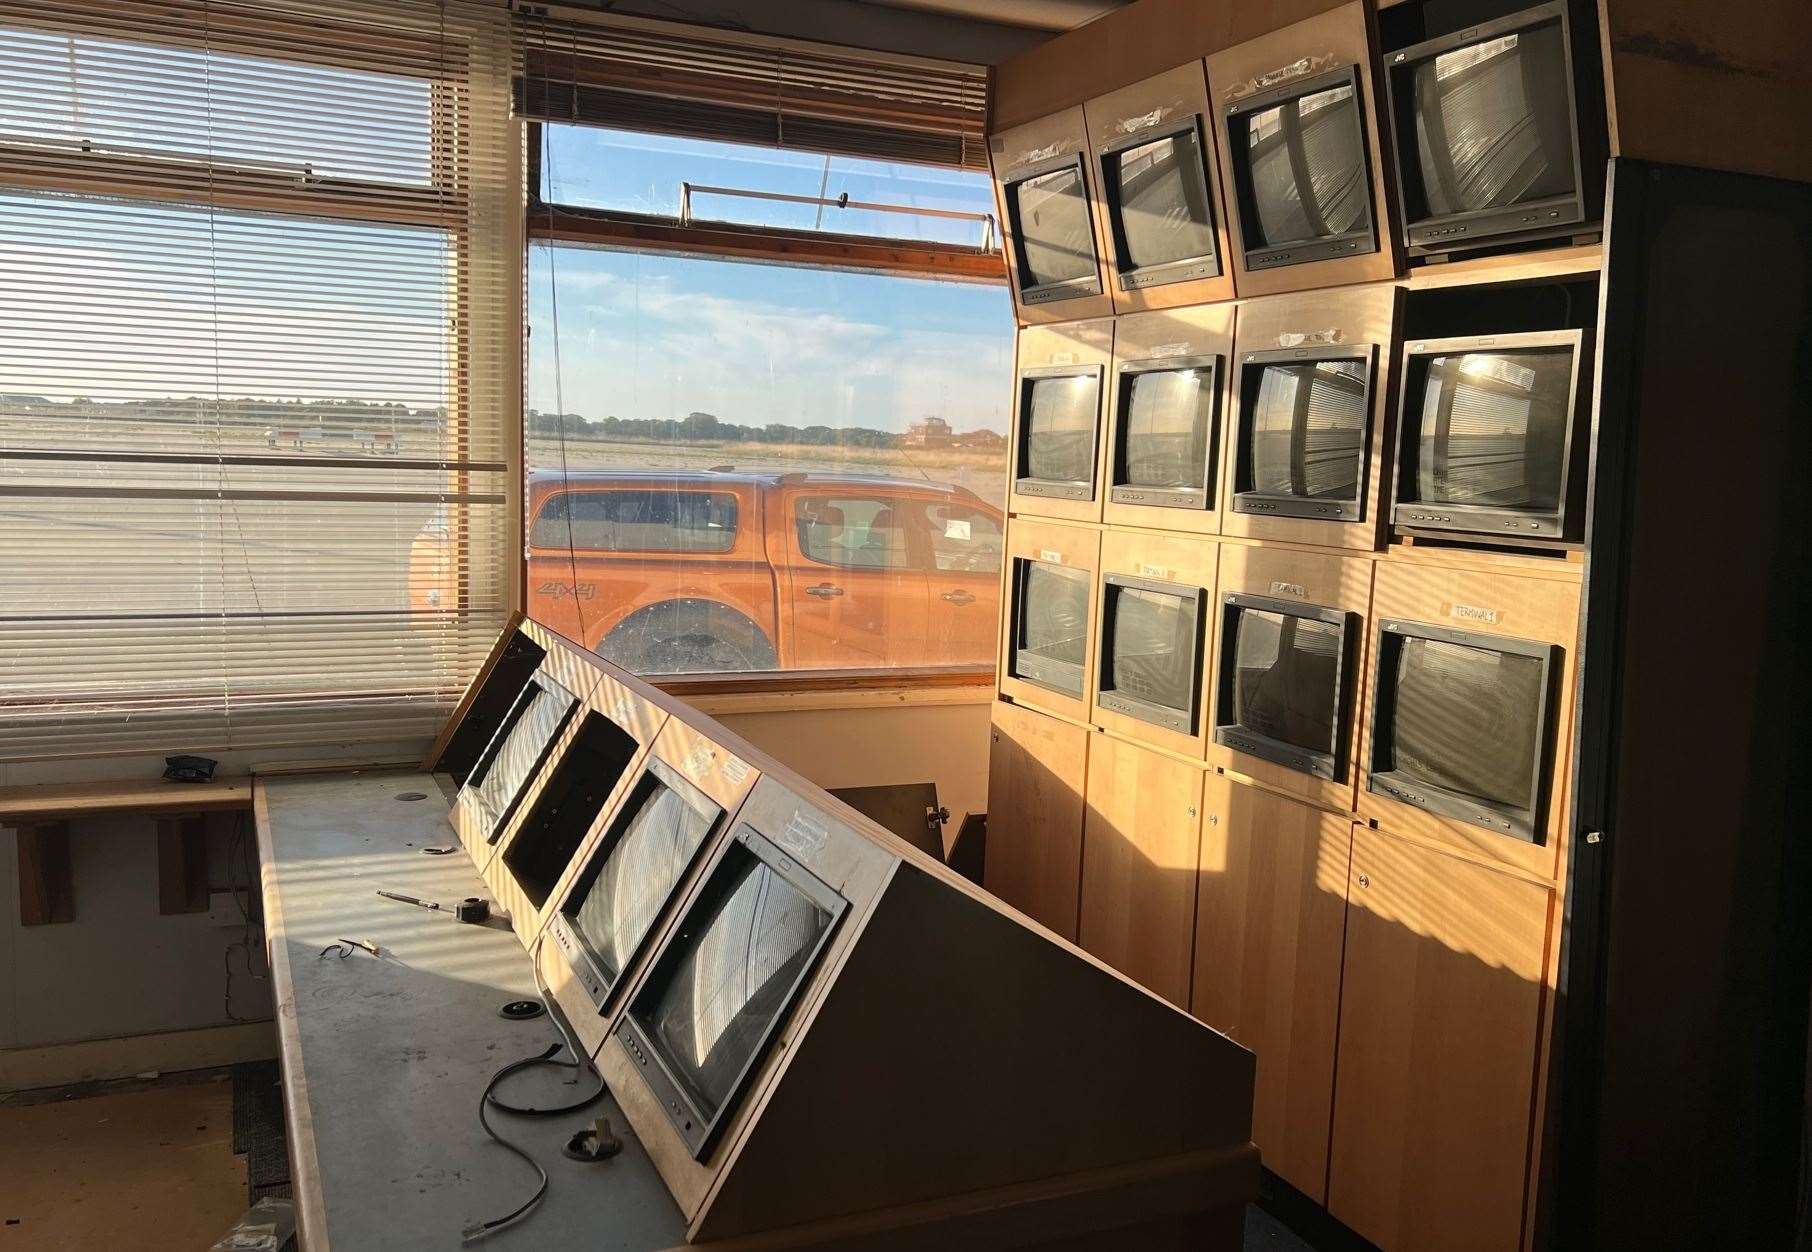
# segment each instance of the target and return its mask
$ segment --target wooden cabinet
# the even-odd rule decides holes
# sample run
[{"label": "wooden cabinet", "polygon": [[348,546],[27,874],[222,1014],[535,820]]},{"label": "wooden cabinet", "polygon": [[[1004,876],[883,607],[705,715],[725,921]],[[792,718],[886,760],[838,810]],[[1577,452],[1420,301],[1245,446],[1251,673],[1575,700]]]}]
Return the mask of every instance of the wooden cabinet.
[{"label": "wooden cabinet", "polygon": [[1514,1252],[1521,1239],[1552,895],[1543,885],[1359,826],[1353,842],[1343,974],[1328,1206],[1334,1215],[1389,1252],[1460,1248]]},{"label": "wooden cabinet", "polygon": [[1206,777],[1198,881],[1193,987],[1190,1008],[1195,1016],[1253,1050],[1257,1058],[1252,1136],[1268,1168],[1320,1203],[1325,1199],[1352,823],[1347,816],[1330,813],[1215,775]]},{"label": "wooden cabinet", "polygon": [[1190,988],[1203,773],[1199,767],[1101,734],[1090,744],[1084,832],[1079,942],[1088,951],[1181,1008],[1188,1005]]},{"label": "wooden cabinet", "polygon": [[983,885],[1002,900],[1072,941],[1076,940],[1083,825],[1083,792],[1091,734],[1086,729],[1011,703],[995,702],[993,714],[989,776],[988,830]]}]

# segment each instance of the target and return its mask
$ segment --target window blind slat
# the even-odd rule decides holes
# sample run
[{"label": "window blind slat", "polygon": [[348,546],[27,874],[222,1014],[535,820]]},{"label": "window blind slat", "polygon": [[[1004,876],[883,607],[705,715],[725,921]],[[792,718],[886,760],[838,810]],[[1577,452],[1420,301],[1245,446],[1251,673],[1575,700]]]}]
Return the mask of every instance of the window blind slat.
[{"label": "window blind slat", "polygon": [[0,761],[403,741],[432,734],[482,662],[512,603],[518,488],[506,470],[519,421],[520,139],[509,105],[520,67],[503,5],[476,0],[214,0],[207,7],[156,0],[0,0]]},{"label": "window blind slat", "polygon": [[835,47],[611,14],[562,15],[537,8],[520,12],[517,20],[525,64],[516,99],[523,115],[540,120],[589,123],[627,130],[985,170],[988,70],[982,66]]}]

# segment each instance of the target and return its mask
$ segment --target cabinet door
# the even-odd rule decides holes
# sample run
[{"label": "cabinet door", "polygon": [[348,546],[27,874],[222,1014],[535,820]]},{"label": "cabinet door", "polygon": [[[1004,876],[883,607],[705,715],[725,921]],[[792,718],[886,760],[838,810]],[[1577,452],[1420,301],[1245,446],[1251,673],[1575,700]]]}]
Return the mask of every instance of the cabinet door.
[{"label": "cabinet door", "polygon": [[1390,1252],[1453,1248],[1513,1252],[1520,1245],[1552,892],[1535,883],[1360,827],[1354,833],[1337,1064],[1329,1207],[1338,1218]]},{"label": "cabinet door", "polygon": [[1091,743],[1084,831],[1079,944],[1100,959],[1182,1008],[1189,1002],[1203,770],[1188,763],[1098,734]]},{"label": "cabinet door", "polygon": [[983,878],[986,889],[1072,942],[1076,937],[1086,769],[1090,731],[1020,706],[999,702],[994,706],[989,775],[988,830]]},{"label": "cabinet door", "polygon": [[1252,1135],[1268,1168],[1321,1203],[1325,1197],[1352,824],[1350,816],[1333,814],[1211,774],[1206,780],[1198,887],[1192,1013],[1257,1054]]}]

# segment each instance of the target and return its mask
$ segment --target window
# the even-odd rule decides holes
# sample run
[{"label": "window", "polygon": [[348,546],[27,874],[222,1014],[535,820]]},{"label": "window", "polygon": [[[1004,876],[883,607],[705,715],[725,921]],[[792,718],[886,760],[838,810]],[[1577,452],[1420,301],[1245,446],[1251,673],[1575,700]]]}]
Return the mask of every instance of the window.
[{"label": "window", "polygon": [[797,520],[800,545],[807,559],[827,564],[862,569],[900,568],[910,563],[905,526],[893,500],[872,498],[823,497],[801,499],[797,506]]},{"label": "window", "polygon": [[[536,242],[530,245],[526,440],[532,525],[527,584],[529,615],[642,673],[751,668],[789,670],[992,664],[995,651],[1009,400],[998,381],[1011,371],[1012,318],[1005,286]],[[568,491],[578,504],[570,555],[558,504]],[[598,477],[624,485],[594,495]],[[632,521],[640,556],[626,551]]]},{"label": "window", "polygon": [[728,552],[734,547],[737,530],[737,501],[733,494],[708,491],[601,487],[560,493],[550,498],[538,513],[529,540],[534,547],[616,552]]},{"label": "window", "polygon": [[0,711],[0,761],[185,749],[207,751],[409,740],[432,735],[484,657],[510,606],[504,397],[514,389],[509,314],[520,234],[497,210],[517,197],[507,106],[508,33],[500,18],[456,0],[403,0],[387,6],[248,0],[229,17],[199,9],[180,30],[104,0],[45,5],[0,0],[0,342],[0,655],[7,656],[7,699]]}]

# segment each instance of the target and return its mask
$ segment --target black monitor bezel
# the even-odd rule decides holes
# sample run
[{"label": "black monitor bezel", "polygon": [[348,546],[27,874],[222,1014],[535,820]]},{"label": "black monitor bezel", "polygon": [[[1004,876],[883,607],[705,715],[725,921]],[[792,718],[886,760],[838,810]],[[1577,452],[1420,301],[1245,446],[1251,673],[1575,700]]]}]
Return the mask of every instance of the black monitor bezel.
[{"label": "black monitor bezel", "polygon": [[[745,821],[717,850],[680,922],[665,938],[661,948],[614,1030],[678,1136],[696,1161],[704,1159],[743,1102],[756,1071],[764,1064],[785,1021],[797,1010],[800,993],[813,976],[824,953],[850,906],[848,900]],[[718,878],[727,857],[739,846],[832,916],[807,958],[719,1108],[708,1112],[697,1108],[635,1016],[638,1010],[664,988],[683,952],[687,918],[719,902],[723,888]]]},{"label": "black monitor bezel", "polygon": [[[1365,518],[1370,471],[1373,429],[1376,419],[1377,344],[1366,343],[1317,345],[1248,352],[1241,355],[1236,383],[1236,420],[1233,432],[1231,502],[1233,512],[1262,516],[1277,516],[1335,522],[1359,522]],[[1351,359],[1363,363],[1365,422],[1361,436],[1355,495],[1351,500],[1323,501],[1257,491],[1241,486],[1251,481],[1251,449],[1248,434],[1251,403],[1249,378],[1261,377],[1265,366]]]},{"label": "black monitor bezel", "polygon": [[[1221,464],[1223,356],[1212,353],[1124,361],[1118,365],[1115,375],[1113,403],[1114,419],[1113,452],[1108,469],[1108,499],[1115,503],[1151,507],[1210,510],[1217,490],[1216,476]],[[1210,370],[1211,406],[1206,459],[1200,488],[1158,488],[1135,486],[1121,481],[1127,444],[1125,428],[1131,380],[1142,374],[1179,371],[1187,369]]]},{"label": "black monitor bezel", "polygon": [[[1086,502],[1095,500],[1100,473],[1099,458],[1102,425],[1103,385],[1104,367],[1098,363],[1086,365],[1056,365],[1022,368],[1018,374],[1013,449],[1013,489],[1016,494]],[[1086,480],[1059,480],[1030,477],[1021,472],[1026,463],[1029,437],[1031,433],[1029,419],[1033,383],[1047,378],[1092,377],[1095,385],[1095,399],[1092,432],[1093,455],[1090,460],[1090,477]]]},{"label": "black monitor bezel", "polygon": [[522,686],[539,671],[549,651],[519,628],[511,631],[460,710],[456,710],[457,722],[435,764],[436,771],[448,773],[458,787],[463,787],[502,718],[508,715]]},{"label": "black monitor bezel", "polygon": [[[1232,182],[1245,270],[1256,271],[1378,252],[1380,244],[1377,224],[1375,175],[1364,120],[1368,107],[1358,64],[1352,64],[1291,81],[1228,104],[1224,114]],[[1354,121],[1366,184],[1364,225],[1341,235],[1280,244],[1253,245],[1249,239],[1258,221],[1256,196],[1253,190],[1248,148],[1237,141],[1244,136],[1246,115],[1274,107],[1290,99],[1310,95],[1344,85],[1352,87],[1355,101]]]},{"label": "black monitor bezel", "polygon": [[1086,698],[1086,662],[1076,665],[1028,654],[1024,647],[1024,589],[1032,565],[1042,565],[1064,572],[1065,578],[1076,574],[1087,590],[1089,615],[1093,613],[1094,579],[1090,572],[1065,564],[1041,560],[1035,557],[1017,555],[1012,557],[1010,618],[1008,624],[1010,645],[1008,676],[1074,699]]},{"label": "black monitor bezel", "polygon": [[[539,669],[526,680],[461,785],[461,800],[484,824],[486,844],[495,844],[507,828],[531,782],[541,773],[561,736],[576,714],[579,704],[578,697],[562,683]],[[505,741],[538,695],[546,690],[565,697],[565,708],[521,781],[499,812],[492,814],[479,799],[478,790],[494,766]]]},{"label": "black monitor bezel", "polygon": [[[1200,114],[1191,114],[1172,126],[1139,130],[1096,149],[1096,162],[1103,202],[1106,206],[1112,255],[1110,259],[1119,290],[1130,292],[1173,283],[1221,277],[1224,271],[1219,245],[1218,218],[1208,171],[1211,144]],[[1109,160],[1123,152],[1161,140],[1186,135],[1194,137],[1199,160],[1188,168],[1207,210],[1211,252],[1146,266],[1131,265],[1122,212],[1118,161]]]},{"label": "black monitor bezel", "polygon": [[[650,756],[586,861],[549,919],[549,929],[574,975],[601,1012],[629,969],[633,966],[659,928],[658,921],[707,850],[726,816],[726,809],[664,760]],[[612,972],[577,923],[571,910],[590,890],[656,785],[665,788],[696,814],[707,819],[706,830],[649,928],[633,941],[622,968]]]},{"label": "black monitor bezel", "polygon": [[[1575,442],[1582,432],[1581,414],[1590,373],[1587,362],[1594,335],[1587,329],[1566,329],[1410,341],[1402,349],[1392,525],[1397,534],[1433,530],[1491,537],[1562,540],[1573,537],[1573,527],[1583,508],[1583,471]],[[1552,510],[1523,510],[1487,505],[1426,504],[1418,500],[1422,395],[1427,380],[1426,359],[1467,352],[1554,348],[1569,347],[1573,353],[1558,506]]]},{"label": "black monitor bezel", "polygon": [[[1213,736],[1215,744],[1321,779],[1338,782],[1345,776],[1352,700],[1352,676],[1357,649],[1360,615],[1348,610],[1245,593],[1223,594]],[[1239,616],[1248,609],[1317,621],[1339,627],[1341,634],[1336,662],[1334,714],[1331,752],[1315,752],[1250,730],[1234,720],[1234,698]]]},{"label": "black monitor bezel", "polygon": [[[1568,0],[1547,0],[1517,13],[1414,44],[1389,54],[1384,63],[1386,117],[1391,133],[1391,158],[1403,219],[1402,240],[1412,256],[1435,255],[1461,248],[1539,239],[1550,235],[1574,233],[1588,221],[1588,202],[1579,111],[1578,66],[1571,8]],[[1413,210],[1427,205],[1415,144],[1415,99],[1410,77],[1416,65],[1438,55],[1557,20],[1562,32],[1574,188],[1573,193],[1510,207],[1411,217]]]},{"label": "black monitor bezel", "polygon": [[[1195,735],[1201,711],[1205,640],[1207,621],[1205,610],[1207,590],[1195,585],[1107,572],[1101,578],[1102,589],[1096,610],[1100,619],[1097,665],[1096,705],[1184,735]],[[1181,598],[1193,611],[1192,665],[1189,708],[1185,711],[1126,695],[1111,686],[1114,621],[1109,609],[1117,589],[1134,589]]]},{"label": "black monitor bezel", "polygon": [[[1367,790],[1441,817],[1487,829],[1494,833],[1538,845],[1547,843],[1545,816],[1549,795],[1554,737],[1555,686],[1561,651],[1559,645],[1386,617],[1377,621],[1377,639],[1373,656],[1372,729],[1367,767]],[[1502,805],[1412,778],[1390,768],[1395,712],[1396,671],[1404,641],[1414,637],[1538,659],[1543,667],[1530,792],[1531,804],[1525,809]]]},{"label": "black monitor bezel", "polygon": [[[1087,152],[1081,148],[1016,170],[1009,177],[1001,179],[1001,196],[1009,244],[1013,250],[1015,288],[1021,305],[1034,305],[1104,294],[1100,277],[1101,261],[1093,223],[1092,189],[1087,177]],[[1018,195],[1020,184],[1067,168],[1075,168],[1081,181],[1085,213],[1089,219],[1088,242],[1094,269],[1093,276],[1035,285],[1028,283],[1032,272],[1027,264]]]}]

